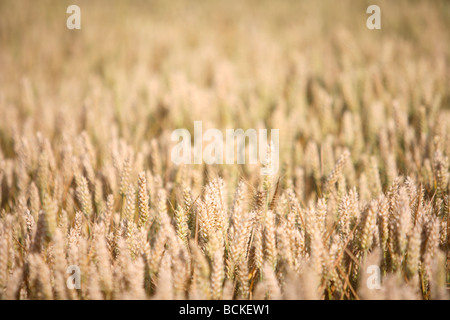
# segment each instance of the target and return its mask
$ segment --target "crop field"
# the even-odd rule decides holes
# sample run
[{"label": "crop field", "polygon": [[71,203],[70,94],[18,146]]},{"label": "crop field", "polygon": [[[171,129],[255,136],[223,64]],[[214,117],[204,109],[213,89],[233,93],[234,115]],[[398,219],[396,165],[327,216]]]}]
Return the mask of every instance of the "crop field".
[{"label": "crop field", "polygon": [[[304,300],[416,299],[425,300],[450,300],[450,3],[446,1],[276,1],[262,0],[236,1],[103,1],[1,0],[0,5],[0,299],[87,299]],[[195,144],[194,122],[201,121],[204,131],[215,128],[225,135],[226,129],[278,130],[277,170],[269,170],[273,164],[270,155],[254,164],[247,160],[253,143],[246,138],[244,163],[174,163],[172,132],[186,128]],[[82,29],[69,29],[67,7],[75,3],[80,8]],[[370,4],[381,8],[381,29],[369,29],[366,24]],[[275,150],[272,139],[266,154]],[[209,145],[203,136],[203,151]]]}]

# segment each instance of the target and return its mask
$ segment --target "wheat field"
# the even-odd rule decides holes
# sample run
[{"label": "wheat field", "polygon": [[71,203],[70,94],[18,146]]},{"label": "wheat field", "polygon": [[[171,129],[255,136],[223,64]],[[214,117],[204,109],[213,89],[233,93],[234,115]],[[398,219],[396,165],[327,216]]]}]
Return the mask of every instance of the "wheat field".
[{"label": "wheat field", "polygon": [[[368,1],[129,1],[75,1],[81,7],[81,30],[66,29],[68,1],[18,1],[0,1],[0,299],[322,299],[345,300],[374,299],[450,299],[450,208],[449,185],[450,129],[450,3],[443,1],[377,1],[382,13],[382,30],[366,29]],[[175,165],[171,160],[171,131],[180,128],[192,129],[195,120],[211,128],[280,129],[280,169],[273,175],[260,175],[261,165]],[[81,275],[79,289],[67,286],[69,266],[78,266]],[[381,286],[373,289],[371,270],[380,270]]]}]

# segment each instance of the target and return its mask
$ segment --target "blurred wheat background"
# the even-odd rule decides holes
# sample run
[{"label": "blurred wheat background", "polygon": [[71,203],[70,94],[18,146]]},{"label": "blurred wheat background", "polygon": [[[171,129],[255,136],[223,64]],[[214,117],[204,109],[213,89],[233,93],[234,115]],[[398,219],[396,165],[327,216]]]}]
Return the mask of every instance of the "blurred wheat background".
[{"label": "blurred wheat background", "polygon": [[[450,265],[450,210],[449,187],[450,122],[449,60],[450,3],[443,1],[118,1],[15,1],[0,1],[0,299],[449,299]],[[257,165],[174,165],[170,159],[172,130],[192,127],[197,119],[209,128],[280,129],[280,169],[276,176],[261,176]],[[373,3],[381,7],[382,30],[366,29],[366,8]],[[81,30],[66,29],[67,7],[73,3],[81,7]],[[71,291],[66,285],[69,265],[78,265],[81,271],[81,289]],[[367,284],[371,264],[381,267],[381,290],[370,290]]]}]

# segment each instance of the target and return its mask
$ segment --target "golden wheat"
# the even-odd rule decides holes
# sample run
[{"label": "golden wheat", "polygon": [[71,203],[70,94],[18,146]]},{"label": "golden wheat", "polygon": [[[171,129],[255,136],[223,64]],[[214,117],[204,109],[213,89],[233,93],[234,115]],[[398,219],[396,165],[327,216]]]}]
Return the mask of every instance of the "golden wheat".
[{"label": "golden wheat", "polygon": [[[255,1],[204,2],[194,5],[181,1],[142,3],[119,2],[107,8],[99,2],[79,1],[83,14],[83,29],[72,32],[64,27],[64,3],[33,2],[33,9],[21,1],[0,2],[0,236],[0,299],[449,299],[450,265],[450,212],[449,181],[450,131],[449,52],[450,8],[446,2],[381,2],[384,29],[372,32],[365,27],[365,3]],[[280,128],[280,170],[276,174],[260,176],[260,165],[175,165],[170,159],[170,132],[178,128],[192,129],[193,120],[201,120],[211,128]],[[79,290],[67,287],[68,266],[78,266],[81,275]],[[368,266],[381,267],[381,289],[370,290]]]}]

